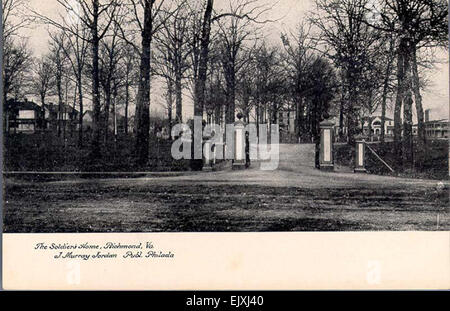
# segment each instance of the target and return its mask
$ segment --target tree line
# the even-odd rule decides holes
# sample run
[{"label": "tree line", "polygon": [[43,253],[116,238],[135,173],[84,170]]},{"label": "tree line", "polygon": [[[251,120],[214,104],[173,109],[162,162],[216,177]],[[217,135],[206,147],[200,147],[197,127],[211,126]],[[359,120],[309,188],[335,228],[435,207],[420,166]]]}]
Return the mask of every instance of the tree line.
[{"label": "tree line", "polygon": [[[261,0],[231,0],[218,4],[213,0],[192,1],[184,0],[56,0],[60,11],[59,18],[46,16],[28,7],[28,0],[7,0],[2,2],[4,51],[3,58],[3,100],[34,94],[43,105],[51,98],[56,98],[59,107],[69,103],[79,111],[78,144],[83,148],[86,134],[83,128],[83,117],[89,107],[92,112],[92,131],[87,148],[92,159],[101,158],[110,139],[109,123],[116,115],[119,108],[124,111],[125,129],[127,135],[131,106],[134,119],[135,156],[138,163],[145,164],[148,160],[150,144],[150,101],[153,93],[161,93],[160,88],[151,88],[155,82],[162,86],[168,125],[185,121],[187,102],[193,101],[193,115],[218,124],[233,123],[237,112],[241,112],[246,122],[277,124],[280,111],[295,115],[295,134],[300,141],[319,140],[319,122],[333,115],[338,117],[339,136],[352,144],[366,118],[381,110],[382,130],[385,124],[387,109],[394,108],[394,137],[396,152],[407,168],[420,160],[420,152],[414,159],[412,127],[413,106],[416,111],[418,126],[418,150],[426,150],[422,93],[427,84],[425,73],[437,60],[433,53],[448,46],[448,3],[444,0],[314,0],[313,9],[299,19],[296,27],[281,32],[276,40],[266,37],[266,30],[276,21],[269,18],[276,10],[276,4]],[[36,24],[47,25],[50,36],[47,54],[36,57],[23,37],[24,29]],[[381,130],[381,140],[385,141],[385,132]]]}]

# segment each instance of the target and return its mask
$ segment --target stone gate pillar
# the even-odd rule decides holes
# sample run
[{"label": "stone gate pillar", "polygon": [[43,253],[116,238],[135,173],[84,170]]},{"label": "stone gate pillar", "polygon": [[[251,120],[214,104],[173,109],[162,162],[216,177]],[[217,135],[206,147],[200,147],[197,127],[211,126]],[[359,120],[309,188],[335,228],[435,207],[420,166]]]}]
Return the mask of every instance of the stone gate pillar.
[{"label": "stone gate pillar", "polygon": [[233,169],[244,169],[246,166],[246,158],[245,135],[245,124],[242,120],[242,114],[238,114],[238,119],[234,125],[234,152]]},{"label": "stone gate pillar", "polygon": [[333,146],[333,140],[334,122],[329,120],[325,120],[320,123],[320,138],[321,136],[320,145],[320,164],[319,166],[321,170],[334,171]]},{"label": "stone gate pillar", "polygon": [[214,155],[211,149],[211,142],[209,141],[211,138],[210,136],[206,136],[206,134],[203,138],[203,165],[202,170],[205,171],[212,171],[212,164]]},{"label": "stone gate pillar", "polygon": [[354,172],[357,173],[365,173],[367,172],[365,166],[365,142],[362,136],[357,136],[356,138],[355,136],[356,143],[355,141],[356,146],[355,153],[355,167]]}]

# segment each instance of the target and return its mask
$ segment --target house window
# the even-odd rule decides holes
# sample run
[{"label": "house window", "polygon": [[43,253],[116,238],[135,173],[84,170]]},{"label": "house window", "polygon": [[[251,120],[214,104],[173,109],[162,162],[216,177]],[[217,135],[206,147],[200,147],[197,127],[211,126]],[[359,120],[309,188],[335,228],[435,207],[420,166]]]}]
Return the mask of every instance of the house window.
[{"label": "house window", "polygon": [[35,111],[33,110],[19,110],[19,114],[18,119],[34,119],[35,117]]},{"label": "house window", "polygon": [[30,131],[34,131],[34,124],[19,124],[18,129],[20,131],[26,132]]}]

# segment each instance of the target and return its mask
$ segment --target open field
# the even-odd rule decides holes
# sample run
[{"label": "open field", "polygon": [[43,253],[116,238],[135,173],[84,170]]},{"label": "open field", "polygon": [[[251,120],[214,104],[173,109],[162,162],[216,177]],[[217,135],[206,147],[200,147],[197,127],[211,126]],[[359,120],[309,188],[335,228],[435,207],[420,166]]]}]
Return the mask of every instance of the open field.
[{"label": "open field", "polygon": [[335,173],[320,172],[312,167],[312,145],[280,145],[280,168],[275,171],[260,171],[255,164],[251,170],[204,173],[185,172],[175,176],[159,176],[109,179],[105,178],[83,179],[78,177],[64,180],[45,182],[31,182],[9,176],[6,180],[6,198],[4,214],[5,232],[197,232],[216,231],[220,232],[263,231],[347,231],[370,230],[450,230],[449,197],[449,183],[445,181],[419,180],[362,174],[354,174],[347,168],[338,166]]}]

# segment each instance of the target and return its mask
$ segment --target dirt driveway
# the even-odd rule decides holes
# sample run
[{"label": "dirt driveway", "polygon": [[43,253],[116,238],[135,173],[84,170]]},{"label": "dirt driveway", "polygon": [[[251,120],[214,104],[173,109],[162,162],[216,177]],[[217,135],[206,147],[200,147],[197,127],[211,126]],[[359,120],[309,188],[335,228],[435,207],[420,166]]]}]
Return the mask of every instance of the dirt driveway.
[{"label": "dirt driveway", "polygon": [[349,168],[338,167],[334,173],[317,171],[313,166],[313,145],[280,145],[280,164],[276,171],[261,171],[255,162],[249,170],[237,171],[227,170],[209,173],[193,172],[175,176],[166,175],[138,178],[93,179],[71,178],[67,180],[47,182],[28,182],[14,178],[6,178],[4,220],[5,232],[185,232],[266,231],[348,231],[371,230],[450,230],[449,203],[449,181],[443,182],[361,174],[354,174]]}]

